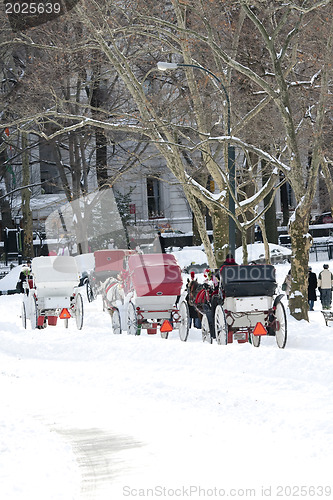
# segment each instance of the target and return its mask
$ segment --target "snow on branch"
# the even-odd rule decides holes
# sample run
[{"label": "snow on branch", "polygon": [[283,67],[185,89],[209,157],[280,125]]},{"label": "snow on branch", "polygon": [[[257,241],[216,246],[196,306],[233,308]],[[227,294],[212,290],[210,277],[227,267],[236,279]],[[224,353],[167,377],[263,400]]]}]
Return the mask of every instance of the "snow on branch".
[{"label": "snow on branch", "polygon": [[197,145],[195,149],[197,149],[206,143],[213,142],[228,142],[234,145],[238,145],[245,151],[250,151],[256,154],[261,158],[265,160],[284,172],[290,172],[290,167],[286,164],[280,160],[264,150],[246,142],[239,138],[234,136],[217,136],[215,137],[209,137],[204,141]]}]

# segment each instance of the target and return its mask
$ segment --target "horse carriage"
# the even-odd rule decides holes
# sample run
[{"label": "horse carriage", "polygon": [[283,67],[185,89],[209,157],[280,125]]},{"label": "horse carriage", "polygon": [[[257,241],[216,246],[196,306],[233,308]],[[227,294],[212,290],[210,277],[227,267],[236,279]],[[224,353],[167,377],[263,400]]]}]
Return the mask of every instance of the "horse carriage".
[{"label": "horse carriage", "polygon": [[128,257],[127,270],[123,272],[120,280],[115,280],[104,288],[104,295],[106,306],[112,317],[112,324],[114,333],[120,333],[124,330],[133,335],[139,335],[142,329],[147,329],[147,334],[156,334],[159,328],[162,337],[167,338],[170,331],[177,328],[188,332],[189,326],[187,310],[187,304],[178,306],[178,301],[181,293],[182,283],[181,270],[174,256],[169,254],[135,254]]},{"label": "horse carriage", "polygon": [[251,342],[255,347],[259,347],[262,336],[275,336],[276,341],[279,348],[285,348],[287,337],[287,326],[286,315],[282,300],[283,294],[275,294],[277,286],[274,266],[268,265],[226,265],[221,268],[219,282],[212,280],[200,285],[194,280],[189,283],[187,300],[190,306],[194,307],[201,319],[202,334],[203,340],[212,343],[214,338],[221,345],[227,345],[235,340],[239,343]]},{"label": "horse carriage", "polygon": [[83,301],[79,288],[80,278],[76,263],[75,258],[70,256],[45,256],[32,259],[31,274],[23,285],[22,320],[23,327],[27,329],[27,319],[29,320],[33,329],[37,328],[42,329],[49,325],[56,326],[58,318],[64,320],[65,327],[68,327],[68,320],[75,317],[77,329],[81,329],[83,325]]},{"label": "horse carriage", "polygon": [[91,302],[96,298],[98,294],[103,294],[103,290],[105,291],[107,280],[117,280],[117,277],[125,270],[125,258],[132,254],[136,253],[135,251],[124,249],[112,249],[110,250],[99,250],[94,252],[94,268],[88,275],[86,279],[86,288],[88,301]]}]

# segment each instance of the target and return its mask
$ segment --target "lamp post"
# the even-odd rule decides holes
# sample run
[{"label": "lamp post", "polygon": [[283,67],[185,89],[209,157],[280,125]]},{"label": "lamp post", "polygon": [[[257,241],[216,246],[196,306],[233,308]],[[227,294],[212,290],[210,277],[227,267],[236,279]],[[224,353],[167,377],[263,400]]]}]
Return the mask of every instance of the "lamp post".
[{"label": "lamp post", "polygon": [[[232,255],[235,256],[235,222],[234,218],[235,214],[235,147],[228,142],[228,161],[229,183],[230,188],[229,197],[229,212],[233,215],[229,215],[229,250]],[[228,115],[227,118],[227,132],[229,137],[231,136],[230,115],[231,117],[230,102],[228,92],[220,79],[216,75],[206,68],[199,65],[181,63],[157,62],[157,66],[160,71],[174,70],[180,67],[192,67],[204,71],[214,78],[221,86],[224,92],[226,98]]]},{"label": "lamp post", "polygon": [[14,221],[16,226],[17,233],[16,231],[17,244],[18,258],[18,263],[19,265],[22,264],[22,246],[21,229],[20,224],[21,220],[21,216],[18,215],[14,217]]}]

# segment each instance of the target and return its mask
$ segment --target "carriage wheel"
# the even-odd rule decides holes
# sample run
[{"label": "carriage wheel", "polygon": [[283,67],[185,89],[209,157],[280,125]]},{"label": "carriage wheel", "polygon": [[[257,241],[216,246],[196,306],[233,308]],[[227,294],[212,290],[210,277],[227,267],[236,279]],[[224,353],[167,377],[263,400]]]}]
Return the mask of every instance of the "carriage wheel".
[{"label": "carriage wheel", "polygon": [[32,329],[36,329],[37,328],[38,314],[36,298],[37,297],[33,296],[32,301],[31,314],[30,318],[31,326]]},{"label": "carriage wheel", "polygon": [[27,324],[26,311],[25,305],[26,304],[22,303],[21,312],[22,325],[25,330],[27,328]]},{"label": "carriage wheel", "polygon": [[76,297],[75,308],[75,312],[76,324],[78,329],[81,330],[83,325],[83,315],[84,317],[83,308],[83,301],[82,297],[80,293],[78,293]]},{"label": "carriage wheel", "polygon": [[285,309],[282,303],[280,301],[276,306],[276,308],[275,315],[278,327],[279,328],[275,330],[276,341],[279,348],[284,348],[286,344],[287,338],[287,321],[286,316]]},{"label": "carriage wheel", "polygon": [[127,319],[127,333],[133,335],[137,335],[139,334],[138,327],[137,315],[136,310],[134,305],[131,301],[128,306]]},{"label": "carriage wheel", "polygon": [[122,333],[121,326],[121,322],[120,313],[118,309],[114,309],[111,317],[113,333],[116,334],[120,334]]},{"label": "carriage wheel", "polygon": [[180,340],[185,342],[187,340],[189,332],[189,309],[188,305],[186,301],[182,301],[179,307],[180,321],[179,330],[179,334]]},{"label": "carriage wheel", "polygon": [[209,322],[206,314],[204,314],[202,318],[202,336],[203,342],[207,342],[211,344],[212,344],[212,339],[211,335]]},{"label": "carriage wheel", "polygon": [[250,340],[253,346],[255,347],[259,347],[261,342],[261,336],[257,335],[253,335],[253,333],[251,333],[250,336]]},{"label": "carriage wheel", "polygon": [[214,319],[215,323],[215,331],[217,343],[220,345],[227,345],[228,341],[228,325],[226,319],[225,313],[221,305],[217,304],[219,305],[216,306]]},{"label": "carriage wheel", "polygon": [[91,285],[89,278],[86,283],[86,289],[88,302],[92,302],[95,298],[92,286]]}]

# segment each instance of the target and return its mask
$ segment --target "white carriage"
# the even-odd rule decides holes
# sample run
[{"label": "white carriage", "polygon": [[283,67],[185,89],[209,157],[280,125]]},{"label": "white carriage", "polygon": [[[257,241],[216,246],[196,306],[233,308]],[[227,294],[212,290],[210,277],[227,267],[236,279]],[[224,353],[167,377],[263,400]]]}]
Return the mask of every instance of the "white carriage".
[{"label": "white carriage", "polygon": [[56,326],[58,318],[63,319],[65,327],[67,327],[69,318],[75,318],[76,322],[77,328],[81,329],[83,325],[83,302],[79,287],[80,278],[75,258],[71,256],[45,256],[33,258],[32,262],[31,275],[24,284],[24,291],[22,307],[22,324],[25,329],[27,326],[27,319],[30,320],[32,329],[39,328],[44,328],[48,325]]},{"label": "white carriage", "polygon": [[[262,336],[274,336],[279,348],[284,348],[287,340],[287,323],[285,310],[282,301],[283,294],[275,294],[277,286],[274,265],[245,265],[235,266],[231,265],[222,267],[219,294],[213,317],[210,322],[208,317],[203,318],[203,336],[210,337],[212,333],[219,344],[225,345],[236,340],[240,343],[250,341],[255,347],[259,347]],[[214,323],[209,325],[213,319]]]}]

